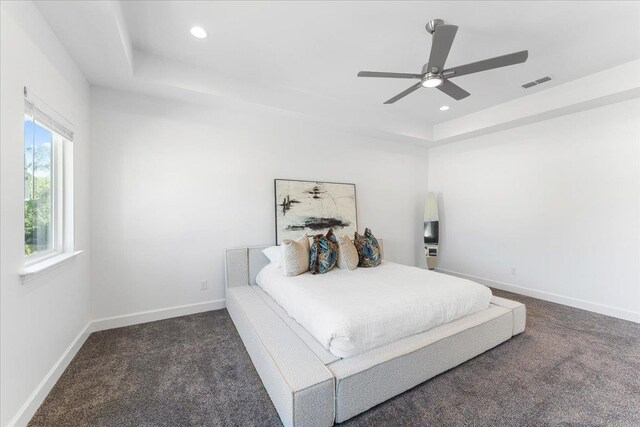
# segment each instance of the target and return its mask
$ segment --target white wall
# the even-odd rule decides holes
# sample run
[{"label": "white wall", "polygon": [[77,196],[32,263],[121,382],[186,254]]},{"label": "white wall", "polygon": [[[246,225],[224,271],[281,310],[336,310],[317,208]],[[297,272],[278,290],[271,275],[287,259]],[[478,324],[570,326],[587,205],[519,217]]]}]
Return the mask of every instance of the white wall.
[{"label": "white wall", "polygon": [[[385,239],[385,252],[389,259],[413,265],[421,262],[420,240],[423,204],[427,189],[427,150],[416,146],[402,146],[330,129],[320,123],[312,123],[291,115],[244,104],[222,107],[191,106],[183,103],[94,88],[92,92],[92,201],[92,295],[94,319],[174,306],[221,300],[224,296],[224,248],[269,244],[275,241],[273,178],[305,179],[356,183],[359,228],[370,227],[376,235]],[[201,292],[199,280],[209,280],[209,289]]]},{"label": "white wall", "polygon": [[[76,136],[74,146],[76,245],[78,249],[89,250],[89,85],[31,2],[2,2],[0,32],[1,120],[1,220],[0,275],[1,325],[1,414],[0,425],[5,426],[12,420],[70,345],[88,323],[90,318],[89,252],[85,253],[55,270],[47,273],[23,285],[18,277],[23,267],[23,116],[24,112],[23,87],[27,87],[74,123]],[[32,405],[25,407],[25,418],[19,419],[18,424],[25,424],[47,391],[48,382],[42,394],[36,395]]]},{"label": "white wall", "polygon": [[441,230],[441,247],[440,267],[445,270],[491,280],[497,287],[624,318],[640,321],[640,99],[631,100],[434,148],[429,153],[429,190],[440,192]]}]

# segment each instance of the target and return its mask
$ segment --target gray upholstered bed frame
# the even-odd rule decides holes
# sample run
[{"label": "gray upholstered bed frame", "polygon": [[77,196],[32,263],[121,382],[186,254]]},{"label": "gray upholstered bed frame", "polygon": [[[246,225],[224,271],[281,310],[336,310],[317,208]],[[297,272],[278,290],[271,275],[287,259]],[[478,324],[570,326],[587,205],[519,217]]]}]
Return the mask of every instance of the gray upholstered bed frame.
[{"label": "gray upholstered bed frame", "polygon": [[329,426],[346,420],[490,349],[522,332],[525,327],[526,313],[524,304],[493,296],[489,309],[461,318],[455,321],[374,349],[347,359],[341,359],[331,354],[264,292],[255,283],[256,274],[269,262],[262,252],[265,246],[226,250],[226,304],[230,315],[273,403],[285,426]]}]

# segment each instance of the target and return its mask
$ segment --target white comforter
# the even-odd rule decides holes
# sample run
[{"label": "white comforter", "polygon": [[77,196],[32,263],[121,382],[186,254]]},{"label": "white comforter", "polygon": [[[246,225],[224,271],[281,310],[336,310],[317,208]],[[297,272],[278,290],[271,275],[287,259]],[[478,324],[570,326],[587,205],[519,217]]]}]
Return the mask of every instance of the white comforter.
[{"label": "white comforter", "polygon": [[328,273],[321,275],[304,274],[294,277],[285,277],[279,267],[269,264],[260,271],[257,277],[257,284],[266,292],[293,318],[333,354],[343,358],[352,356],[370,349],[432,328],[489,307],[491,292],[489,288],[471,281],[423,269],[383,261],[380,266],[373,268],[358,268],[352,271],[335,268]]}]

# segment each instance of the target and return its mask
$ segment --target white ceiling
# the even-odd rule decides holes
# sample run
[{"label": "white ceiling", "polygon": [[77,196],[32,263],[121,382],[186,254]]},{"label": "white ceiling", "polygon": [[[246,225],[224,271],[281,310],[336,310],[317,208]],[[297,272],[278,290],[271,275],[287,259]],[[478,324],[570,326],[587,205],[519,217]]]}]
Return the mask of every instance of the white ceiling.
[{"label": "white ceiling", "polygon": [[[116,21],[122,20],[134,52],[205,70],[210,77],[225,83],[217,92],[229,97],[247,98],[247,88],[260,88],[259,103],[280,102],[285,93],[295,95],[299,109],[322,103],[324,109],[370,116],[373,123],[392,122],[387,128],[399,133],[427,138],[427,129],[433,125],[481,110],[640,58],[640,2],[585,1],[549,2],[281,2],[251,2],[129,1],[115,9]],[[428,57],[432,37],[424,29],[427,20],[439,18],[460,27],[446,66],[450,67],[525,49],[529,49],[529,60],[523,64],[458,78],[454,81],[472,94],[459,102],[434,89],[422,89],[390,106],[382,102],[415,83],[409,80],[357,78],[355,73],[364,70],[418,73]],[[92,82],[108,86],[123,86],[121,73],[106,73],[107,67],[102,63],[111,53],[99,51],[113,48],[114,42],[91,46],[92,39],[105,37],[103,31],[96,35],[96,22],[82,25],[88,15],[99,16],[105,12],[87,2],[41,2],[38,7]],[[193,25],[203,26],[210,35],[206,40],[194,39],[188,31]],[[554,80],[525,91],[519,85],[547,75]],[[441,112],[438,107],[445,104],[452,106],[449,111]]]}]

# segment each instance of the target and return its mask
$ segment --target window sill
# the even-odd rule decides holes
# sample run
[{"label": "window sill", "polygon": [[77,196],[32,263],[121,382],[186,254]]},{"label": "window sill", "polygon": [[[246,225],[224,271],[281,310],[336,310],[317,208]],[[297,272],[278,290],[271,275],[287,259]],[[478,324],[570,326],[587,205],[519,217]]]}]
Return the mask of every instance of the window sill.
[{"label": "window sill", "polygon": [[20,275],[23,284],[33,280],[49,271],[56,269],[61,265],[71,260],[85,251],[82,250],[78,251],[64,253],[44,260],[35,264],[25,267],[23,271]]}]

